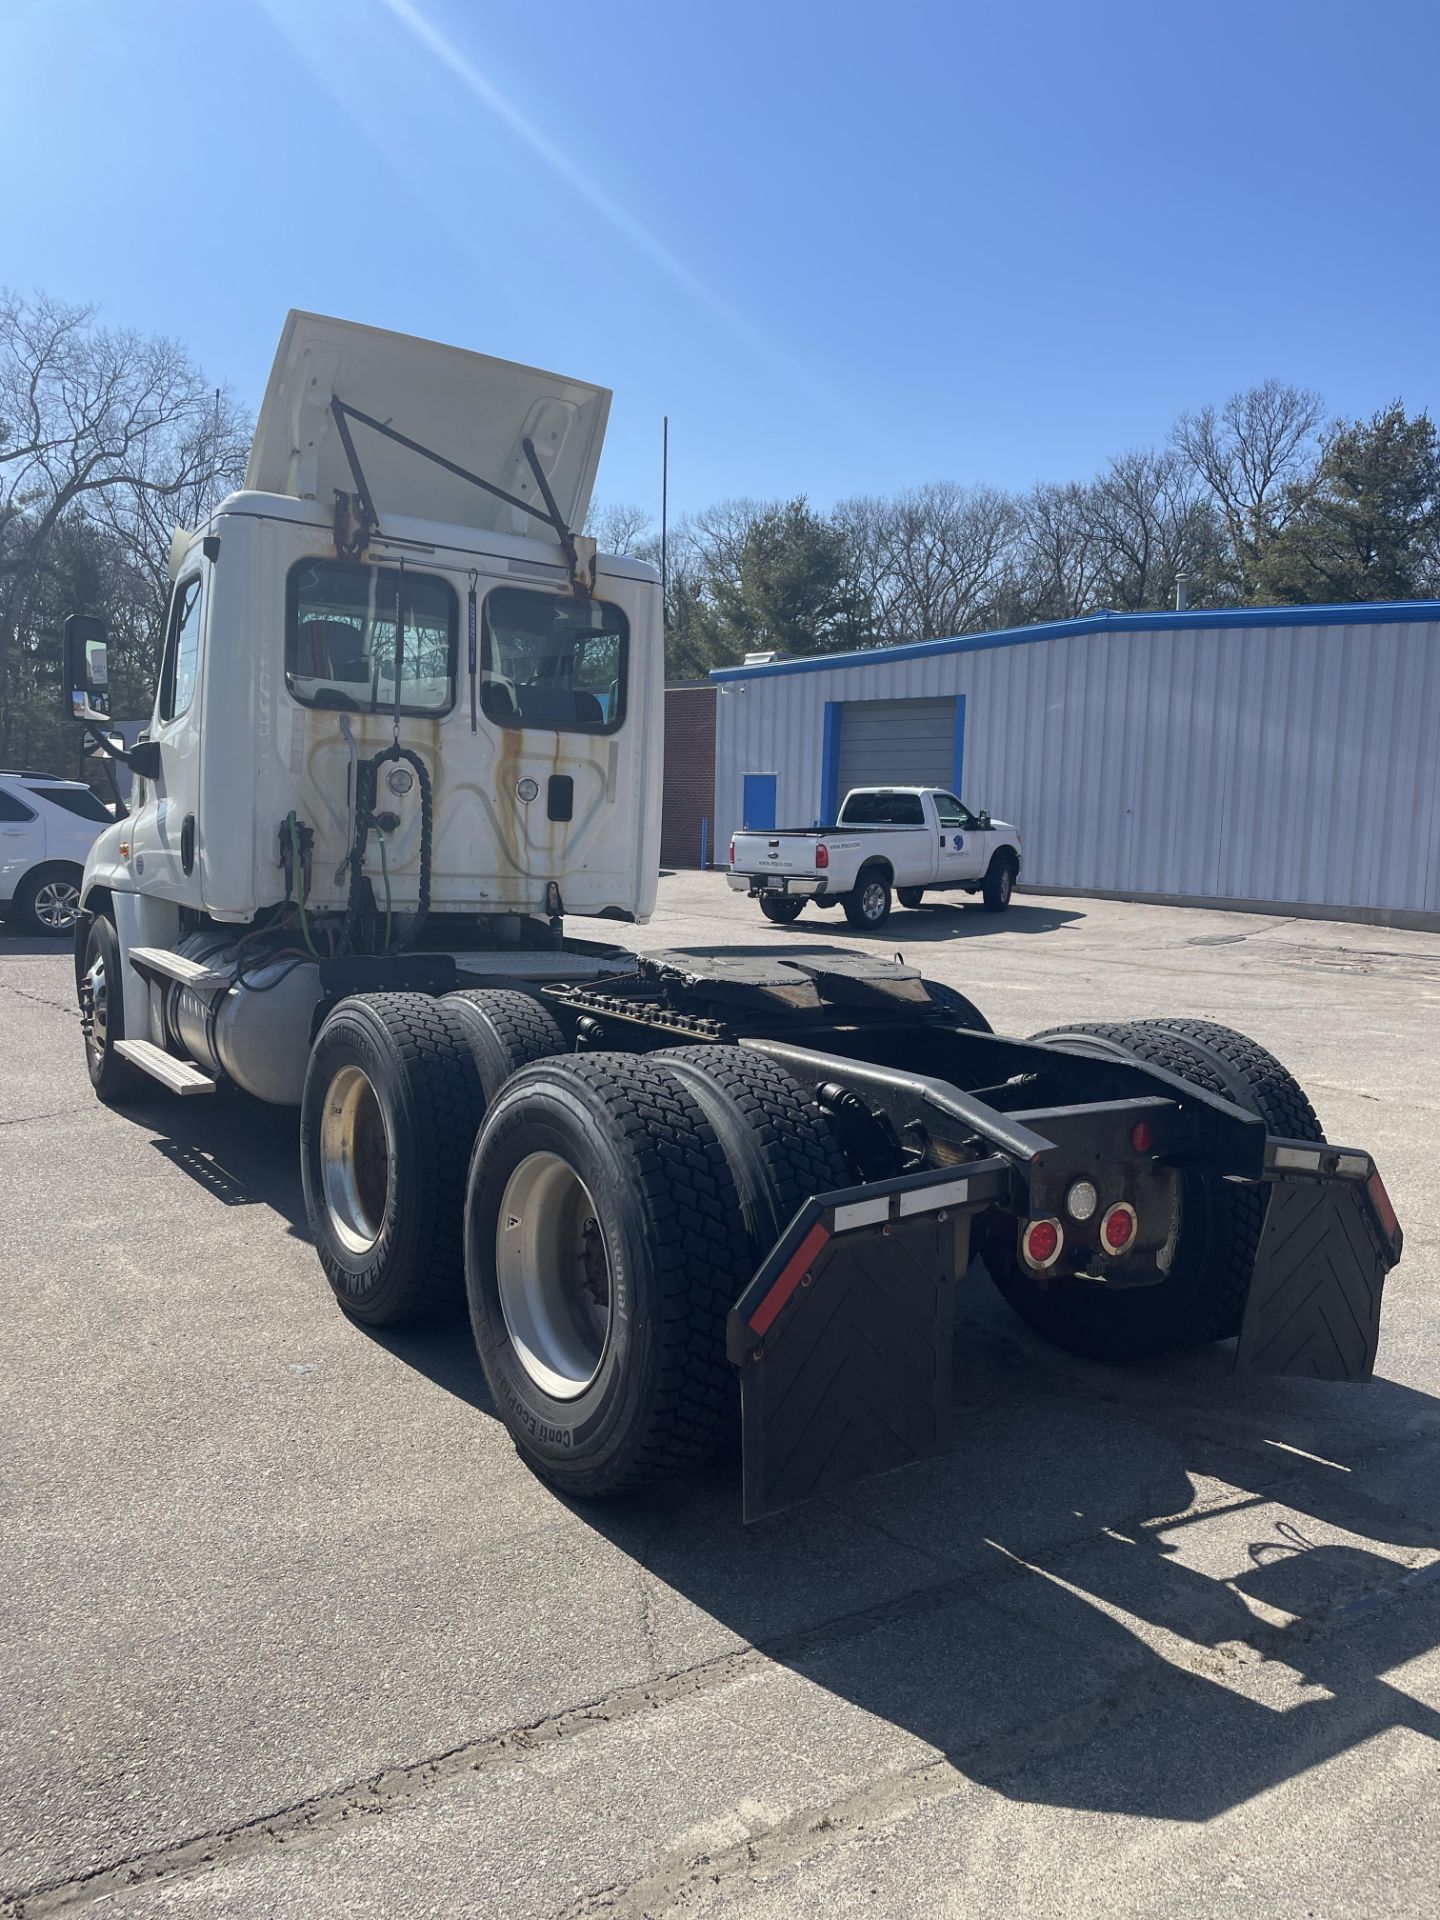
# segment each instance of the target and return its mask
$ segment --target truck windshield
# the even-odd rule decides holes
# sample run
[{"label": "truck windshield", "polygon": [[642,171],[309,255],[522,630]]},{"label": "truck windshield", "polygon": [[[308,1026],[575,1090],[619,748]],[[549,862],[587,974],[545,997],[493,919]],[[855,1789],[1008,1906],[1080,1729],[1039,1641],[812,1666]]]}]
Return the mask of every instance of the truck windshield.
[{"label": "truck windshield", "polygon": [[402,711],[413,714],[443,714],[453,703],[458,598],[449,583],[436,575],[369,564],[316,558],[296,564],[287,578],[286,682],[294,697],[305,704],[347,711],[389,710],[394,705],[396,595],[403,592]]},{"label": "truck windshield", "polygon": [[878,791],[858,791],[848,795],[842,807],[838,824],[859,825],[924,825],[924,815],[919,794]]},{"label": "truck windshield", "polygon": [[627,618],[617,605],[558,593],[497,587],[486,599],[482,643],[482,706],[489,720],[506,726],[606,733],[614,731],[624,718],[629,639]]}]

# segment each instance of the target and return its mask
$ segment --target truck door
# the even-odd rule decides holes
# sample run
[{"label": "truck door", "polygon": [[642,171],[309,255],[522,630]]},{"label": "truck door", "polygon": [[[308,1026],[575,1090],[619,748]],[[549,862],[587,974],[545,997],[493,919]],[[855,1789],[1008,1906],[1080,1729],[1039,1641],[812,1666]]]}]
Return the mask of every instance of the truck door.
[{"label": "truck door", "polygon": [[195,906],[201,903],[198,803],[200,789],[201,693],[207,602],[203,570],[197,563],[182,570],[172,590],[154,709],[148,736],[160,746],[160,769],[155,778],[143,780],[143,797],[133,809],[130,823],[131,867],[141,892]]},{"label": "truck door", "polygon": [[967,881],[982,876],[986,863],[986,837],[977,827],[973,817],[954,795],[937,791],[933,795],[938,831],[935,884],[939,886]]}]

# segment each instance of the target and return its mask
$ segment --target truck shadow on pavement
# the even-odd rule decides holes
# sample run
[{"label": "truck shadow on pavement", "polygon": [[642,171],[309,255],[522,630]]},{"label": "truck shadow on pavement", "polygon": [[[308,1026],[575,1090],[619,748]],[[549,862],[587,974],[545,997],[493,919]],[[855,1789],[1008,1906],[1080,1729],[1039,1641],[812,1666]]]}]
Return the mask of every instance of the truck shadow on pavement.
[{"label": "truck shadow on pavement", "polygon": [[[826,1697],[802,1702],[806,1729],[833,1723],[837,1752],[856,1738],[844,1705],[875,1717],[871,1773],[911,1773],[944,1758],[959,1777],[1036,1805],[1199,1822],[1397,1728],[1440,1742],[1440,1715],[1393,1670],[1440,1647],[1440,1517],[1432,1492],[1440,1451],[1440,1401],[1385,1380],[1359,1390],[1300,1380],[1236,1381],[1223,1346],[1125,1371],[1067,1361],[1010,1324],[979,1268],[970,1275],[975,1310],[958,1334],[956,1439],[948,1455],[746,1528],[740,1525],[738,1448],[686,1483],[614,1504],[564,1503],[594,1536],[633,1559],[646,1593],[647,1648],[656,1676],[691,1667],[698,1637],[752,1647]],[[403,1361],[487,1414],[492,1406],[463,1322],[426,1332],[372,1337]],[[737,1800],[748,1793],[743,1734],[734,1759]]]},{"label": "truck shadow on pavement", "polygon": [[[642,1591],[642,1656],[652,1677],[712,1666],[751,1646],[803,1689],[794,1706],[827,1780],[854,1764],[862,1781],[916,1778],[943,1756],[956,1777],[1036,1805],[1191,1822],[1204,1821],[1397,1729],[1440,1742],[1433,1666],[1408,1692],[1405,1666],[1440,1648],[1440,1400],[1384,1379],[1363,1388],[1232,1377],[1228,1347],[1211,1348],[1130,1369],[1087,1365],[1051,1351],[1012,1321],[979,1266],[970,1273],[957,1341],[955,1439],[947,1455],[744,1528],[740,1523],[738,1446],[687,1481],[609,1505],[562,1502],[579,1528],[575,1551],[619,1552],[633,1563]],[[155,1148],[226,1205],[265,1204],[305,1237],[293,1116],[240,1101],[167,1105]],[[488,1418],[495,1413],[462,1312],[423,1329],[354,1332]],[[733,1757],[737,1802],[750,1792],[743,1718]],[[872,1717],[857,1763],[855,1708]]]}]

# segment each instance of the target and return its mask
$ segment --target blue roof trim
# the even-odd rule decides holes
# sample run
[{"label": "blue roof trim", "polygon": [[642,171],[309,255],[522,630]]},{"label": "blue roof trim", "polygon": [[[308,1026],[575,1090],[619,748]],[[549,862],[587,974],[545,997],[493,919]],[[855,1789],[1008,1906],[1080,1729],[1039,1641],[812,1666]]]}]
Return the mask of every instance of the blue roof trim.
[{"label": "blue roof trim", "polygon": [[983,633],[759,665],[711,669],[709,679],[719,682],[848,668],[1024,644],[1032,644],[1096,632],[1156,632],[1218,628],[1258,628],[1292,626],[1360,625],[1440,621],[1440,600],[1323,605],[1263,607],[1177,612],[1104,612],[1071,619]]}]

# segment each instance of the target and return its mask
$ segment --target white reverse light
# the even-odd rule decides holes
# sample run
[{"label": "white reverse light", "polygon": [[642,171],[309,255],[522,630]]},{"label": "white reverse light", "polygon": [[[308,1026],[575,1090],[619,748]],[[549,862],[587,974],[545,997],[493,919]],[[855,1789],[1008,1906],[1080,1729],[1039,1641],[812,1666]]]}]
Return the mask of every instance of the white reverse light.
[{"label": "white reverse light", "polygon": [[1071,1184],[1066,1194],[1065,1201],[1066,1210],[1072,1219],[1078,1222],[1086,1221],[1094,1215],[1098,1205],[1098,1193],[1094,1184],[1085,1179],[1078,1179]]}]

